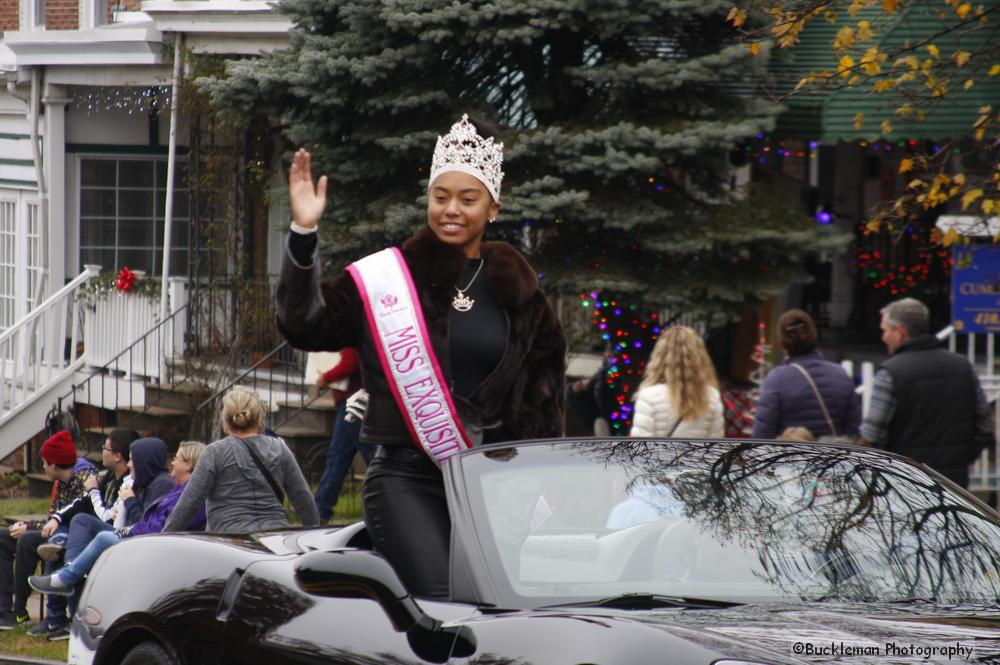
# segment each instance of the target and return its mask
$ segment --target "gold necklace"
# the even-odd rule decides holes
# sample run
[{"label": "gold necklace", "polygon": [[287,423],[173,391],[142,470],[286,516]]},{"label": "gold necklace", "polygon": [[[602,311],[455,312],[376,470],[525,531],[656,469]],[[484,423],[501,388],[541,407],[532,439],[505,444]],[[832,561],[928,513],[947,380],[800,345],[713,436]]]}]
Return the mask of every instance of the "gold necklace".
[{"label": "gold necklace", "polygon": [[456,311],[463,312],[470,311],[474,305],[475,300],[465,295],[478,276],[485,262],[484,259],[480,259],[480,263],[473,276],[464,288],[454,287],[457,292],[452,301],[452,306]]}]

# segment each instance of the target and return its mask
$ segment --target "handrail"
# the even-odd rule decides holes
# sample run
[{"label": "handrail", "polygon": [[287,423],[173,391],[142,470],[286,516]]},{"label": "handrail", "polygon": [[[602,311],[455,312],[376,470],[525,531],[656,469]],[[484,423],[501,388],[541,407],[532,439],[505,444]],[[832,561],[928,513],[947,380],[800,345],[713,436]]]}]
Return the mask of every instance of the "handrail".
[{"label": "handrail", "polygon": [[284,418],[277,422],[272,422],[271,429],[275,430],[293,419],[322,397],[325,391],[317,391],[317,393],[307,400],[301,400],[298,408],[286,414]]},{"label": "handrail", "polygon": [[282,342],[224,387],[218,390],[211,396],[199,404],[195,409],[195,413],[202,411],[207,405],[221,397],[227,391],[251,374],[261,366],[266,363],[281,350],[288,346],[287,340]]},{"label": "handrail", "polygon": [[17,445],[36,433],[37,415],[32,415],[43,402],[65,386],[82,362],[77,340],[83,307],[76,296],[98,272],[99,267],[87,265],[85,270],[37,305],[26,315],[0,334],[0,422],[5,434],[1,454],[7,455],[10,445]]},{"label": "handrail", "polygon": [[[213,438],[213,430],[216,426],[217,419],[213,417],[203,417],[206,410],[232,388],[237,385],[244,382],[249,376],[254,378],[253,384],[256,389],[256,372],[266,365],[270,366],[269,362],[287,348],[291,348],[287,341],[283,341],[243,372],[198,405],[192,413],[192,435],[194,435],[194,424],[200,422],[204,423],[203,437],[206,442]],[[286,372],[284,381],[286,393],[293,382],[289,378]],[[276,382],[273,373],[267,380],[268,385],[273,388]],[[304,384],[304,378],[298,382],[300,389]],[[303,406],[299,408],[300,412],[306,404],[303,399]],[[307,403],[310,403],[317,398],[315,397]],[[270,418],[270,408],[267,416]],[[287,422],[288,418],[281,422]]]},{"label": "handrail", "polygon": [[[158,332],[164,326],[171,322],[179,315],[185,312],[197,299],[196,296],[174,311],[163,320],[158,322],[144,334],[103,365],[95,368],[91,372],[81,383],[72,385],[70,391],[57,398],[57,408],[61,410],[63,402],[87,387],[89,392],[89,385],[96,377],[105,377],[114,366],[118,364],[119,359],[130,353],[140,344],[144,345],[149,337]],[[145,405],[143,410],[132,417],[127,424],[146,411],[151,405]],[[117,385],[116,387],[116,404],[117,402]]]},{"label": "handrail", "polygon": [[22,327],[45,313],[54,306],[56,301],[62,299],[73,291],[79,286],[99,274],[99,266],[92,266],[88,265],[82,273],[61,288],[8,329],[0,334],[0,343],[10,339]]},{"label": "handrail", "polygon": [[147,337],[158,331],[160,327],[165,325],[178,315],[189,307],[193,301],[188,301],[178,308],[167,317],[148,330],[144,335],[130,344],[117,355],[113,358],[99,367],[94,368],[94,371],[78,385],[74,384],[73,388],[67,393],[59,398],[59,404],[62,405],[62,401],[82,388],[92,380],[99,376],[105,376],[107,371],[123,356],[141,343],[145,342]]}]

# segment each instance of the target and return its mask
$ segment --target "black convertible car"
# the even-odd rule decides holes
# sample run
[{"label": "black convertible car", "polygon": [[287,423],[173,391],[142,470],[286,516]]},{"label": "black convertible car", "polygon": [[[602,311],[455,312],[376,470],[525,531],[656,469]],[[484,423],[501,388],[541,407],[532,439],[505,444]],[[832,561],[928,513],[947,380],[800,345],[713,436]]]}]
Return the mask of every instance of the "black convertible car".
[{"label": "black convertible car", "polygon": [[745,441],[563,439],[474,449],[450,459],[444,471],[453,524],[450,602],[411,598],[388,563],[372,550],[363,524],[229,536],[197,534],[144,536],[126,540],[106,551],[91,574],[73,623],[69,663],[153,665],[321,663],[352,664],[599,665],[788,663],[996,662],[1000,656],[1000,516],[978,500],[918,464],[887,453],[850,446]]}]

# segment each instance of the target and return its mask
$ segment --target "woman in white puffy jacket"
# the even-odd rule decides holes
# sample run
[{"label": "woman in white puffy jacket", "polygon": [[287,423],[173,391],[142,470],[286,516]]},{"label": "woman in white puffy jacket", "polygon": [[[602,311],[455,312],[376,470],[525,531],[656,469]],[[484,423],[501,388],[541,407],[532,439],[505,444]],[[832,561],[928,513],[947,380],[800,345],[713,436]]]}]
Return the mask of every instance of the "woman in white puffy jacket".
[{"label": "woman in white puffy jacket", "polygon": [[674,326],[662,334],[655,345],[646,369],[644,378],[635,396],[636,402],[631,437],[722,438],[724,434],[723,408],[715,372],[703,341],[695,331],[685,326]]}]

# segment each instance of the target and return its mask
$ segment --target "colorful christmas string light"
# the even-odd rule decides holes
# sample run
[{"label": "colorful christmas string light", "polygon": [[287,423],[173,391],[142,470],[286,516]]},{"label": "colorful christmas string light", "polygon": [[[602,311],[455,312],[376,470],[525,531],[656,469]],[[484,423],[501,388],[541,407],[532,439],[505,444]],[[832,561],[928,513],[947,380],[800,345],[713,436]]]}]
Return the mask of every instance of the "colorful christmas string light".
[{"label": "colorful christmas string light", "polygon": [[648,354],[660,333],[659,318],[657,312],[647,312],[637,305],[621,303],[615,298],[610,298],[601,292],[594,291],[588,294],[580,294],[581,306],[592,311],[592,322],[600,332],[602,340],[607,344],[611,354],[605,376],[605,381],[614,394],[616,406],[608,416],[612,432],[617,435],[627,435],[631,428],[633,412],[630,395],[636,390],[642,379]]}]

